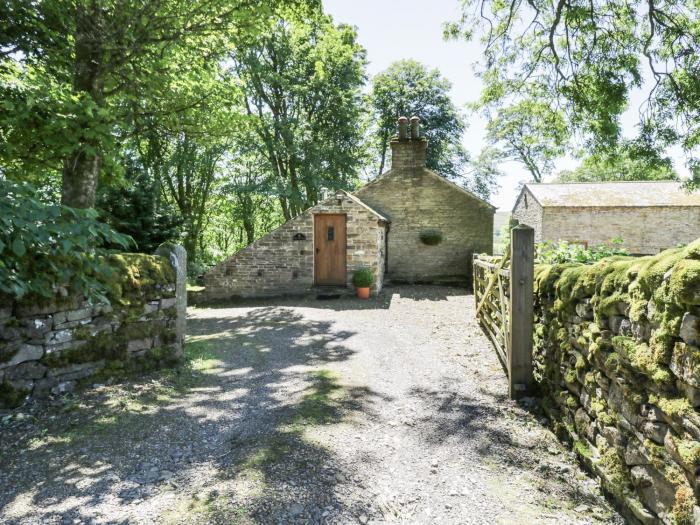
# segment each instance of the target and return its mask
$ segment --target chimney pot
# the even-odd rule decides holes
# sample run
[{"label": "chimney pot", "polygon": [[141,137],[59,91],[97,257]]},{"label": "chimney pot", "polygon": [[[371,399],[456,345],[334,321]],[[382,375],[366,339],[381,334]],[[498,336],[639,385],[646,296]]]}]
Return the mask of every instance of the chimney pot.
[{"label": "chimney pot", "polygon": [[408,137],[407,131],[408,125],[408,120],[405,116],[401,116],[398,120],[399,136],[399,140],[406,140]]},{"label": "chimney pot", "polygon": [[411,128],[411,139],[418,139],[419,137],[419,130],[420,118],[416,116],[412,116],[410,120]]}]

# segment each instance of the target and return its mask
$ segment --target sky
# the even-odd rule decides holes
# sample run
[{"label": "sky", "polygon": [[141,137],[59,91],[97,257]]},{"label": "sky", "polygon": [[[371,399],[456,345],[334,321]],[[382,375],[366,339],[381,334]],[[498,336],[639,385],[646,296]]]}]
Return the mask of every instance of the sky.
[{"label": "sky", "polygon": [[[393,62],[402,59],[415,59],[432,68],[437,68],[452,84],[451,97],[456,106],[462,109],[469,103],[478,99],[482,84],[474,72],[473,65],[479,61],[482,55],[479,41],[444,41],[442,37],[442,26],[444,22],[458,20],[461,1],[455,0],[369,0],[323,0],[325,11],[333,17],[336,23],[346,23],[357,27],[359,42],[367,49],[368,72],[371,77],[384,70]],[[500,190],[489,199],[501,211],[511,211],[517,196],[519,183],[528,181],[528,173],[519,163],[509,162],[500,166],[506,175],[499,179]],[[463,138],[463,143],[472,156],[476,157],[484,145],[486,120],[471,112],[468,122],[468,128]],[[637,108],[642,98],[641,93],[632,93],[630,109],[622,119],[623,128],[631,137],[636,123]],[[577,162],[568,157],[557,162],[555,171],[574,168]],[[679,160],[679,152],[671,152],[678,170],[683,175],[685,170]]]}]

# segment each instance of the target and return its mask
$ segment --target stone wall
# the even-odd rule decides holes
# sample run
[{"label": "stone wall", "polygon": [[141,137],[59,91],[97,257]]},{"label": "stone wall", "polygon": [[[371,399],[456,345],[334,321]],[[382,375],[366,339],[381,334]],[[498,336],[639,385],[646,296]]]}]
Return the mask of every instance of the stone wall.
[{"label": "stone wall", "polygon": [[382,288],[385,259],[385,238],[386,222],[351,196],[342,191],[342,198],[331,197],[282,225],[211,269],[204,275],[205,289],[204,300],[215,300],[236,297],[254,297],[304,294],[309,293],[314,285],[314,214],[341,213],[346,214],[347,256],[347,284],[351,285],[353,272],[361,267],[369,267],[375,275],[374,293]]},{"label": "stone wall", "polygon": [[61,293],[52,299],[34,298],[12,301],[6,298],[0,309],[0,408],[16,406],[30,396],[39,398],[72,390],[81,382],[95,382],[130,373],[176,364],[182,357],[184,339],[186,298],[184,275],[186,266],[184,251],[180,246],[165,250],[166,257],[137,254],[110,255],[109,262],[114,274],[109,279],[109,303],[91,303],[82,297],[64,297]]},{"label": "stone wall", "polygon": [[544,213],[542,234],[544,239],[558,239],[587,241],[589,245],[605,243],[616,237],[621,237],[628,252],[636,254],[654,254],[682,243],[692,242],[700,233],[700,207],[691,207],[676,206],[672,207],[570,208],[546,207]]},{"label": "stone wall", "polygon": [[526,188],[521,194],[513,210],[513,218],[534,228],[535,232],[535,242],[565,240],[571,242],[585,242],[590,246],[607,243],[618,236],[623,239],[625,248],[631,254],[654,254],[682,243],[692,242],[700,233],[700,207],[673,206],[639,207],[556,207],[548,206],[543,209]]},{"label": "stone wall", "polygon": [[699,240],[683,248],[671,249],[655,256],[610,258],[593,265],[537,265],[535,280],[536,309],[535,342],[535,373],[545,396],[545,405],[559,433],[571,440],[575,451],[599,476],[603,485],[621,504],[631,518],[646,524],[690,524],[700,522],[699,500],[700,446],[700,244]]},{"label": "stone wall", "polygon": [[543,208],[527,188],[524,188],[517,200],[512,213],[512,219],[518,221],[518,223],[528,225],[534,229],[535,243],[543,242],[542,231]]},{"label": "stone wall", "polygon": [[[425,168],[425,150],[427,142],[422,140],[392,141],[393,156],[392,169],[356,192],[357,197],[390,219],[391,223],[388,238],[387,278],[399,282],[448,282],[471,283],[471,263],[473,253],[492,253],[494,209],[491,205]],[[440,244],[433,246],[426,245],[420,239],[421,233],[427,230],[438,230],[444,238]]]}]

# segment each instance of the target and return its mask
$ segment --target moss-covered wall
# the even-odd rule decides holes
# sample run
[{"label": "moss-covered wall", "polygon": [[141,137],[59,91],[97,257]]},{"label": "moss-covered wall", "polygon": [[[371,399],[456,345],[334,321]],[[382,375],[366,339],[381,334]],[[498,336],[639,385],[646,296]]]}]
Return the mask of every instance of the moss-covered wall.
[{"label": "moss-covered wall", "polygon": [[113,376],[175,364],[180,360],[182,353],[181,339],[176,332],[176,273],[167,257],[138,254],[111,255],[109,261],[113,271],[109,279],[109,303],[92,304],[81,297],[64,297],[59,293],[52,299],[31,298],[16,302],[7,301],[0,306],[0,408],[16,406],[29,396],[44,397],[72,390],[81,381],[98,382]]},{"label": "moss-covered wall", "polygon": [[699,240],[683,248],[671,249],[654,256],[634,258],[610,258],[593,265],[537,265],[535,279],[536,311],[535,340],[535,374],[545,395],[545,404],[559,432],[570,440],[578,454],[599,474],[603,486],[641,523],[691,524],[700,522],[699,492],[700,446],[700,244]]}]

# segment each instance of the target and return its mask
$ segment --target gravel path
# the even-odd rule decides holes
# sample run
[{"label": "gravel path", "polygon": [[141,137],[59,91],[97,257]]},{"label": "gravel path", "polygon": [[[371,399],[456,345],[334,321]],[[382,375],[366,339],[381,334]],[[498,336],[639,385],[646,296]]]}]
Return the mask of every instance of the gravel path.
[{"label": "gravel path", "polygon": [[65,398],[0,417],[0,523],[242,523],[357,523],[514,524],[623,523],[547,428],[532,405],[508,401],[506,381],[495,354],[473,320],[473,297],[458,289],[438,287],[388,287],[380,299],[363,302],[350,298],[322,301],[313,298],[250,302],[229,307],[189,309],[189,366],[179,373],[162,373],[122,384],[97,386],[78,399]]}]

